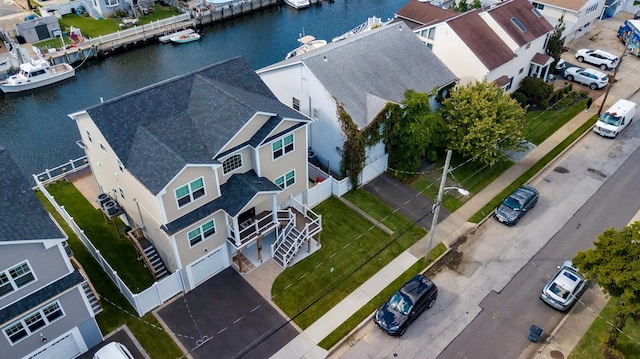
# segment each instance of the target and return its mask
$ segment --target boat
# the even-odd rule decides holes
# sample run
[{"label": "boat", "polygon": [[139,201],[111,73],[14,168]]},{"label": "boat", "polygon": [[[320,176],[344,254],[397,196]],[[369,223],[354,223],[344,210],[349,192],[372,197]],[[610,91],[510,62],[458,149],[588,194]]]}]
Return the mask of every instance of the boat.
[{"label": "boat", "polygon": [[296,9],[301,9],[306,8],[310,6],[310,1],[308,0],[285,0],[285,3],[292,7]]},{"label": "boat", "polygon": [[371,30],[384,25],[380,18],[374,17],[370,17],[367,21],[363,23],[349,31],[339,36],[332,39],[332,42],[343,40],[351,36],[367,31]]},{"label": "boat", "polygon": [[11,76],[0,82],[0,89],[5,93],[12,93],[30,90],[49,85],[75,76],[75,70],[70,64],[66,63],[51,65],[47,59],[40,57],[21,64],[19,73]]},{"label": "boat", "polygon": [[195,32],[195,30],[190,28],[187,29],[179,31],[166,35],[165,35],[158,37],[158,40],[163,43],[167,43],[171,41],[170,39],[174,37],[178,37],[178,36],[190,34]]},{"label": "boat", "polygon": [[201,39],[201,35],[195,32],[192,33],[186,34],[185,34],[173,37],[170,38],[170,41],[174,43],[186,43],[199,40]]},{"label": "boat", "polygon": [[305,35],[297,40],[303,45],[291,51],[286,55],[285,59],[288,59],[292,57],[300,55],[323,46],[327,44],[327,40],[316,40],[312,35]]}]

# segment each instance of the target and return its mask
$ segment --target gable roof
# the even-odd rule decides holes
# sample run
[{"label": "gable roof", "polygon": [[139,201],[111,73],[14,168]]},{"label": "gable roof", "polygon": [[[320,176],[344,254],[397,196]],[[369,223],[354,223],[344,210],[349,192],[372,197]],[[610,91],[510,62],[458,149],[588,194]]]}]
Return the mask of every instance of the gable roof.
[{"label": "gable roof", "polygon": [[29,182],[10,155],[8,150],[0,145],[0,241],[33,240],[56,239],[62,239],[66,238],[59,228],[48,214],[34,193]]},{"label": "gable roof", "polygon": [[[286,118],[306,122],[310,120],[294,110],[280,103],[260,78],[241,57],[236,57],[193,72],[154,84],[86,109],[88,113],[125,167],[153,193],[157,194],[186,164],[218,164],[216,157],[223,148],[257,112],[274,114],[275,119],[267,124],[272,130]],[[265,137],[270,131],[260,131]]]},{"label": "gable roof", "polygon": [[330,43],[317,49],[258,70],[259,73],[292,64],[300,63],[307,67],[351,117],[360,130],[364,128],[373,120],[372,113],[378,114],[387,102],[399,103],[403,101],[405,91],[409,89],[424,93],[430,93],[435,89],[443,87],[456,81],[456,77],[411,31],[404,23],[397,23],[361,33],[340,41]]},{"label": "gable roof", "polygon": [[[460,15],[460,13],[429,4],[418,0],[409,0],[404,6],[399,9],[391,23],[395,23],[399,21],[404,21],[407,26],[411,29],[426,26],[443,22],[446,20]],[[431,6],[423,6],[426,4]]]},{"label": "gable roof", "polygon": [[513,52],[486,22],[480,16],[478,11],[470,11],[461,16],[446,22],[458,36],[483,64],[490,71],[512,60],[515,56]]},{"label": "gable roof", "polygon": [[[491,16],[509,35],[520,47],[544,35],[553,30],[553,26],[542,16],[533,11],[533,7],[528,0],[513,0],[505,2],[490,7],[487,11]],[[516,19],[526,30],[522,31],[513,20]]]}]

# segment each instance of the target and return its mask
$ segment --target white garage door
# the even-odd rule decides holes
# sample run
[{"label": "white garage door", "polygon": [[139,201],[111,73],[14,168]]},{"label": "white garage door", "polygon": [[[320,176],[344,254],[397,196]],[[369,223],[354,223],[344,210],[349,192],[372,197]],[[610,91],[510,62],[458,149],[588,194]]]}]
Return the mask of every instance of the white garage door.
[{"label": "white garage door", "polygon": [[67,333],[67,334],[51,342],[48,346],[44,347],[28,356],[24,359],[43,359],[58,358],[63,359],[72,358],[80,354],[80,349],[73,336],[71,333]]},{"label": "white garage door", "polygon": [[190,268],[191,273],[192,283],[194,288],[202,282],[212,276],[226,267],[224,246],[218,248],[192,264]]}]

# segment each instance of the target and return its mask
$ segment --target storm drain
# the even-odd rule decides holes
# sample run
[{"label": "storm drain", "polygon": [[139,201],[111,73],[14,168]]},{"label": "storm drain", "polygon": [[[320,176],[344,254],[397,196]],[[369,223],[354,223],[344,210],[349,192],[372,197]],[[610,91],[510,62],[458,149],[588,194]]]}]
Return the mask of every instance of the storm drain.
[{"label": "storm drain", "polygon": [[603,178],[606,178],[607,176],[606,174],[599,170],[594,169],[590,168],[588,168],[588,171],[599,176]]}]

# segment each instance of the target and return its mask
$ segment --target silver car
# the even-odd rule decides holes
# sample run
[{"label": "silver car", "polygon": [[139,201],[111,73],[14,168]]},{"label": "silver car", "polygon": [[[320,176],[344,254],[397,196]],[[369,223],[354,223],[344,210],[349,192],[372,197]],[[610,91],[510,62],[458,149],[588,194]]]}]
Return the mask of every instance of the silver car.
[{"label": "silver car", "polygon": [[568,80],[577,82],[588,86],[592,89],[597,89],[605,87],[608,83],[608,79],[607,75],[597,70],[589,68],[590,69],[586,69],[579,67],[570,67],[564,70],[564,77]]},{"label": "silver car", "polygon": [[567,312],[572,307],[586,289],[588,281],[579,273],[570,260],[566,260],[544,287],[540,296],[543,301],[559,311]]}]

